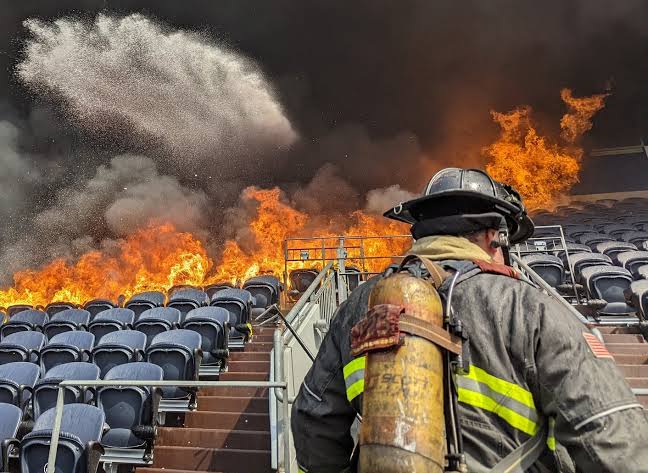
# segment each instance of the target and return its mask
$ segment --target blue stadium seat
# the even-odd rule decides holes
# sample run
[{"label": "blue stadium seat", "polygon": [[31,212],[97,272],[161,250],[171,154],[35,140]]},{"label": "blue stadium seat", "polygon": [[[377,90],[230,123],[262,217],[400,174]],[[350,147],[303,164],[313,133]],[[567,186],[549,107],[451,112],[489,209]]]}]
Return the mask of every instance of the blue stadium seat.
[{"label": "blue stadium seat", "polygon": [[34,330],[41,331],[46,322],[48,322],[48,315],[44,311],[36,310],[26,310],[17,313],[11,317],[7,323],[3,325],[0,331],[3,338],[13,333],[18,333],[16,332]]},{"label": "blue stadium seat", "polygon": [[601,299],[607,302],[606,306],[599,310],[599,315],[627,315],[635,313],[635,310],[627,304],[624,292],[629,289],[633,280],[630,272],[623,268],[613,266],[606,265],[602,266],[591,266],[583,269],[581,275],[586,285],[590,297],[597,299]]},{"label": "blue stadium seat", "polygon": [[102,377],[112,368],[119,365],[132,362],[141,361],[144,357],[144,351],[146,347],[146,335],[141,332],[133,330],[122,330],[105,334],[95,346],[92,352],[92,361],[100,368]]},{"label": "blue stadium seat", "polygon": [[0,365],[0,402],[12,404],[24,409],[31,398],[31,392],[39,378],[40,372],[38,365],[28,362],[14,362]]},{"label": "blue stadium seat", "polygon": [[48,315],[50,319],[56,314],[64,310],[75,309],[76,307],[74,304],[66,302],[54,302],[49,304],[45,307],[45,311]]},{"label": "blue stadium seat", "polygon": [[91,315],[91,319],[99,313],[103,311],[111,309],[117,307],[114,303],[108,300],[102,299],[94,299],[85,303],[83,307],[85,310],[89,311]]},{"label": "blue stadium seat", "polygon": [[89,311],[82,309],[65,309],[54,314],[44,326],[44,332],[47,337],[51,338],[56,335],[67,331],[80,330],[87,330],[90,321],[91,315]]},{"label": "blue stadium seat", "polygon": [[229,346],[243,347],[245,341],[249,336],[251,332],[249,326],[251,310],[254,302],[254,298],[249,291],[241,289],[225,289],[215,294],[210,305],[212,306],[225,308],[230,314],[230,324],[232,328],[229,337]]},{"label": "blue stadium seat", "polygon": [[229,312],[225,309],[221,307],[202,307],[193,310],[188,313],[183,324],[183,328],[194,331],[201,335],[202,342],[201,347],[203,354],[203,362],[201,365],[201,372],[204,366],[215,365],[219,367],[224,366],[228,356]]},{"label": "blue stadium seat", "polygon": [[19,446],[19,442],[16,438],[23,414],[22,410],[13,404],[0,403],[0,468],[5,472],[10,472],[9,461],[9,457],[17,452]]},{"label": "blue stadium seat", "polygon": [[1,340],[0,345],[0,364],[22,361],[35,363],[39,362],[41,351],[46,342],[45,336],[39,332],[27,331],[11,334]]},{"label": "blue stadium seat", "polygon": [[595,250],[599,253],[609,256],[614,264],[619,264],[617,257],[617,255],[623,252],[632,251],[636,251],[637,247],[631,243],[627,242],[609,241],[611,242],[602,242],[595,245]]},{"label": "blue stadium seat", "polygon": [[[102,410],[96,407],[84,404],[70,404],[64,406],[63,411],[60,437],[55,468],[57,473],[96,473],[103,449],[99,443],[105,420],[105,416]],[[48,461],[49,449],[55,417],[55,409],[50,409],[42,414],[35,422],[33,431],[25,436],[21,442],[20,457],[21,473],[44,473]]]},{"label": "blue stadium seat", "polygon": [[617,254],[617,260],[621,266],[628,270],[632,275],[634,279],[640,279],[641,277],[638,272],[638,271],[641,266],[648,265],[648,251],[629,251]]},{"label": "blue stadium seat", "polygon": [[162,292],[156,291],[149,291],[136,294],[132,296],[125,306],[128,309],[132,310],[136,316],[148,309],[163,306],[166,298]]},{"label": "blue stadium seat", "polygon": [[131,329],[133,326],[135,318],[135,314],[132,309],[122,308],[115,308],[103,311],[96,315],[91,322],[88,330],[95,335],[96,341],[100,341],[103,336],[107,334],[115,331]]},{"label": "blue stadium seat", "polygon": [[223,281],[217,283],[211,284],[204,287],[204,290],[207,294],[210,300],[211,301],[216,293],[222,290],[231,288],[235,288],[235,285],[230,282]]},{"label": "blue stadium seat", "polygon": [[183,318],[188,312],[194,309],[209,305],[209,296],[204,291],[193,288],[181,288],[183,289],[178,289],[172,293],[166,306],[178,309],[181,313]]},{"label": "blue stadium seat", "polygon": [[546,282],[554,288],[562,284],[564,280],[565,270],[562,261],[556,256],[545,254],[530,254],[523,256],[522,260],[532,269]]},{"label": "blue stadium seat", "polygon": [[31,305],[19,304],[7,307],[7,314],[10,318],[11,317],[20,312],[28,310],[32,310],[33,308]]},{"label": "blue stadium seat", "polygon": [[[148,362],[158,365],[164,370],[164,380],[198,380],[198,371],[202,358],[201,343],[201,336],[197,333],[190,330],[179,329],[160,333],[156,336],[146,351],[146,357]],[[163,397],[171,399],[182,399],[192,397],[195,391],[177,387],[163,388]]]},{"label": "blue stadium seat", "polygon": [[589,266],[612,265],[612,261],[608,256],[598,253],[580,253],[578,254],[570,255],[574,276],[575,282],[583,283],[581,276],[582,270]]},{"label": "blue stadium seat", "polygon": [[[574,243],[567,243],[566,246],[567,252],[569,253],[570,259],[576,254],[583,253],[591,253],[592,251],[590,247],[586,245]],[[569,266],[567,259],[566,253],[564,249],[554,249],[554,254],[561,259],[564,268],[568,268]]]},{"label": "blue stadium seat", "polygon": [[[85,362],[72,362],[58,365],[49,370],[39,382],[35,385],[32,406],[32,417],[35,421],[44,412],[56,406],[59,383],[64,380],[98,380],[100,374],[99,369],[96,365]],[[93,398],[91,394],[84,388],[70,387],[66,387],[64,395],[64,401],[66,404],[77,403],[85,403],[90,402]]]},{"label": "blue stadium seat", "polygon": [[281,287],[281,283],[275,276],[267,275],[263,275],[250,278],[243,285],[243,289],[249,291],[254,299],[253,308],[264,310],[271,305],[279,302]]},{"label": "blue stadium seat", "polygon": [[158,308],[149,309],[143,312],[139,317],[134,326],[135,329],[145,334],[147,338],[147,347],[156,335],[165,331],[171,330],[178,327],[181,321],[181,312],[177,309],[170,307],[156,307]]},{"label": "blue stadium seat", "polygon": [[41,351],[40,362],[42,371],[46,372],[58,365],[80,361],[86,362],[91,360],[91,351],[95,342],[95,338],[93,334],[85,331],[71,331],[55,335]]}]

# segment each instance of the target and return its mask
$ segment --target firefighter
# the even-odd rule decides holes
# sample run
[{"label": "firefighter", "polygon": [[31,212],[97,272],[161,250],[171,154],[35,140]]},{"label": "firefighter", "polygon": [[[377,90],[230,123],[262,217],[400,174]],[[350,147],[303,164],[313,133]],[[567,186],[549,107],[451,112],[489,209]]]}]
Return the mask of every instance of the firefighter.
[{"label": "firefighter", "polygon": [[[438,172],[429,182],[422,197],[403,203],[384,215],[410,224],[414,242],[410,252],[430,258],[450,273],[462,271],[453,288],[451,307],[462,321],[470,355],[468,371],[455,376],[461,434],[469,472],[488,471],[538,433],[543,422],[549,425],[545,451],[528,471],[634,472],[648,472],[648,414],[640,405],[609,354],[588,329],[563,306],[504,265],[504,247],[526,240],[533,232],[533,225],[516,190],[495,181],[481,170],[449,168]],[[291,424],[300,471],[311,473],[355,472],[353,424],[362,412],[365,357],[353,358],[350,353],[350,329],[366,314],[369,293],[379,278],[374,278],[354,290],[337,313],[293,404]]]}]

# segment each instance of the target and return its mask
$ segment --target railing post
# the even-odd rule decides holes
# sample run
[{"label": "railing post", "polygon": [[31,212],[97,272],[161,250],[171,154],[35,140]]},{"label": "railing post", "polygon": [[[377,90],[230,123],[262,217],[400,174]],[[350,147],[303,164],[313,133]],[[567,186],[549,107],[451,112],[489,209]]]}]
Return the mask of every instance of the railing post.
[{"label": "railing post", "polygon": [[64,400],[64,393],[65,387],[59,386],[57,394],[57,399],[55,409],[55,419],[52,431],[52,435],[48,459],[47,469],[46,473],[55,473],[55,466],[58,446],[60,435],[62,421]]}]

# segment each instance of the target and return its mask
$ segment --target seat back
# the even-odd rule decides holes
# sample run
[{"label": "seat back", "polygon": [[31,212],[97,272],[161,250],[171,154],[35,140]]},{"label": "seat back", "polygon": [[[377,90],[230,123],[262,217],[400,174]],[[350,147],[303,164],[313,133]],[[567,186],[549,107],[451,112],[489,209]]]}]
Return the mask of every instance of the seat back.
[{"label": "seat back", "polygon": [[81,331],[71,331],[62,333],[55,335],[41,351],[41,358],[40,362],[43,372],[47,372],[54,367],[62,364],[80,361],[89,361],[90,357],[90,353],[95,343],[95,338],[92,333]]},{"label": "seat back", "polygon": [[110,301],[102,299],[95,299],[85,303],[83,307],[86,310],[91,313],[91,319],[101,312],[107,310],[111,309],[116,307],[114,303]]},{"label": "seat back", "polygon": [[233,288],[235,287],[232,283],[226,282],[221,282],[205,286],[204,290],[211,302],[215,294],[225,289]]},{"label": "seat back", "polygon": [[[158,334],[153,340],[151,344],[146,351],[146,360],[162,368],[165,380],[192,380],[196,378],[197,368],[195,361],[195,351],[201,348],[201,337],[198,333],[189,330],[179,329]],[[169,390],[165,389],[165,397],[169,397],[168,393],[175,390]]]},{"label": "seat back", "polygon": [[146,346],[146,334],[133,330],[121,330],[106,334],[95,346],[92,353],[93,362],[99,367],[103,376],[111,369],[116,366],[134,361],[138,361],[143,354]]},{"label": "seat back", "polygon": [[587,283],[588,289],[594,297],[605,300],[609,303],[616,302],[621,302],[625,303],[625,298],[624,291],[629,288],[632,281],[632,277],[629,271],[622,268],[611,266],[592,266],[587,268],[583,269],[582,274]]},{"label": "seat back", "polygon": [[106,334],[120,330],[132,328],[135,318],[135,314],[133,310],[125,308],[115,308],[103,311],[96,315],[89,326],[89,332],[95,336],[97,343]]},{"label": "seat back", "polygon": [[598,253],[581,253],[570,256],[574,274],[574,277],[577,282],[583,282],[581,275],[583,269],[593,266],[609,265],[613,264],[611,260],[608,256]]},{"label": "seat back", "polygon": [[221,307],[204,307],[195,309],[188,313],[183,324],[183,329],[191,330],[197,332],[201,337],[201,347],[206,365],[217,360],[211,359],[216,350],[222,350],[226,349],[226,338],[225,340],[226,327],[229,322],[229,312],[225,309]]},{"label": "seat back", "polygon": [[49,304],[45,307],[45,311],[51,319],[54,315],[62,311],[75,308],[75,304],[64,302],[54,302]]},{"label": "seat back", "polygon": [[544,254],[532,254],[530,255],[526,255],[521,259],[530,267],[544,280],[553,287],[556,287],[563,283],[565,272],[562,261],[556,256]]},{"label": "seat back", "polygon": [[87,328],[91,315],[89,311],[82,309],[65,309],[55,313],[45,325],[44,330],[45,335],[49,338],[63,332]]},{"label": "seat back", "polygon": [[159,307],[144,311],[140,316],[135,324],[135,329],[145,334],[147,338],[147,347],[156,335],[165,331],[171,330],[179,325],[181,320],[181,313],[178,309],[170,307]]},{"label": "seat back", "polygon": [[42,333],[33,331],[25,331],[11,334],[3,338],[0,344],[0,364],[20,361],[37,362],[39,356],[46,341],[45,337]]},{"label": "seat back", "polygon": [[7,314],[10,318],[14,316],[16,314],[23,311],[29,310],[33,309],[31,305],[16,304],[18,305],[13,305],[8,307],[7,310]]},{"label": "seat back", "polygon": [[298,269],[292,271],[289,276],[292,289],[297,291],[301,293],[305,292],[308,288],[318,276],[318,271],[311,269]]},{"label": "seat back", "polygon": [[153,308],[163,306],[165,301],[166,297],[162,292],[156,291],[149,291],[136,294],[126,303],[125,307],[133,311],[135,316],[139,316],[143,311]]},{"label": "seat back", "polygon": [[[56,473],[95,473],[87,471],[87,456],[89,444],[100,440],[105,418],[104,413],[96,407],[82,404],[64,405],[62,417],[61,432],[55,467]],[[25,436],[21,442],[20,457],[21,473],[43,473],[48,460],[49,448],[55,416],[55,409],[50,409],[42,414],[35,422],[33,431]]]},{"label": "seat back", "polygon": [[[0,446],[5,442],[16,438],[21,421],[23,413],[21,409],[15,405],[4,403],[0,403]],[[0,465],[4,464],[5,460],[4,456],[5,452],[5,448],[0,448]]]},{"label": "seat back", "polygon": [[279,281],[275,276],[267,275],[252,277],[243,284],[243,289],[249,291],[254,299],[253,308],[264,309],[271,305],[279,302],[279,297],[281,289],[281,285]]},{"label": "seat back", "polygon": [[22,408],[30,398],[29,389],[33,389],[40,375],[40,371],[38,365],[28,362],[14,362],[0,365],[0,403],[6,403],[13,404]]},{"label": "seat back", "polygon": [[42,331],[42,326],[49,320],[46,312],[38,310],[24,310],[13,315],[10,319],[0,330],[3,338],[9,335],[20,331],[37,330]]},{"label": "seat back", "polygon": [[628,251],[617,254],[617,259],[620,265],[629,271],[635,279],[640,277],[638,270],[641,266],[648,264],[648,251]]}]

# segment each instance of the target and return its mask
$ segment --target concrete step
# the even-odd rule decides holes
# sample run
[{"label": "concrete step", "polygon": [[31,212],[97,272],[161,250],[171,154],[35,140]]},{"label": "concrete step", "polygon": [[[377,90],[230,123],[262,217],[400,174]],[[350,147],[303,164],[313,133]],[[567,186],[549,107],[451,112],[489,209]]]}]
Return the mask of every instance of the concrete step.
[{"label": "concrete step", "polygon": [[269,361],[269,354],[264,352],[251,352],[235,351],[230,352],[229,362],[240,361]]},{"label": "concrete step", "polygon": [[267,413],[269,410],[269,403],[268,398],[258,397],[240,397],[218,396],[204,396],[198,395],[198,411],[208,411],[248,413]]},{"label": "concrete step", "polygon": [[648,364],[648,353],[646,354],[613,354],[614,357],[617,364],[630,365],[639,365]]},{"label": "concrete step", "polygon": [[648,365],[625,365],[621,364],[618,366],[626,378],[642,378],[644,377],[648,379]]},{"label": "concrete step", "polygon": [[631,387],[634,388],[648,388],[648,378],[627,377],[626,380]]},{"label": "concrete step", "polygon": [[594,328],[598,329],[602,334],[640,334],[638,327],[634,326],[595,326]]},{"label": "concrete step", "polygon": [[219,380],[224,381],[267,381],[269,378],[269,370],[265,372],[234,372],[230,371],[220,374]]},{"label": "concrete step", "polygon": [[638,334],[620,334],[617,333],[613,334],[603,334],[603,338],[606,344],[609,343],[640,343],[645,341],[642,335]]},{"label": "concrete step", "polygon": [[257,342],[253,341],[246,344],[245,349],[244,347],[244,352],[261,352],[268,353],[272,350],[273,344],[270,342]]},{"label": "concrete step", "polygon": [[228,366],[228,372],[262,372],[266,373],[270,371],[270,359],[263,361],[231,361]]},{"label": "concrete step", "polygon": [[[269,473],[271,457],[269,450],[225,449],[190,447],[163,446],[155,448],[153,468],[162,468],[168,473],[169,469],[183,469],[187,471],[214,471],[226,473]],[[142,469],[137,470],[142,473]]]},{"label": "concrete step", "polygon": [[648,354],[648,343],[606,343],[606,348],[613,354]]},{"label": "concrete step", "polygon": [[253,342],[272,342],[274,337],[273,333],[269,333],[257,334],[256,331],[253,335],[252,343]]},{"label": "concrete step", "polygon": [[252,431],[213,429],[185,428],[180,429],[176,428],[160,428],[158,431],[157,445],[225,449],[266,450],[270,449],[270,433],[262,431]]},{"label": "concrete step", "polygon": [[269,413],[242,413],[193,411],[185,414],[185,427],[192,428],[234,430],[265,431],[269,430]]},{"label": "concrete step", "polygon": [[268,398],[268,388],[262,387],[212,387],[210,388],[204,388],[199,391],[199,396],[217,396],[240,397],[259,397]]}]

